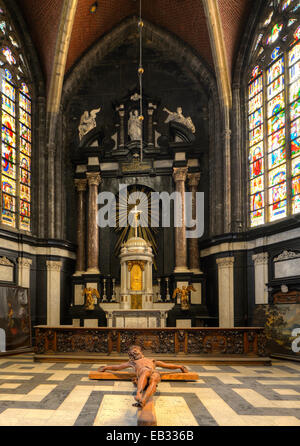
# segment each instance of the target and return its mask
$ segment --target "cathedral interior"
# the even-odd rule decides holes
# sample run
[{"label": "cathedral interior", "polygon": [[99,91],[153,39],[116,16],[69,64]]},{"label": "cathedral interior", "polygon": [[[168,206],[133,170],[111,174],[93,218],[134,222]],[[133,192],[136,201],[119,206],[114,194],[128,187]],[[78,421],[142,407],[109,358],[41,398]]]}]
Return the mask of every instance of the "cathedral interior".
[{"label": "cathedral interior", "polygon": [[[300,425],[299,357],[300,347],[300,37],[299,0],[65,0],[0,0],[1,153],[0,188],[0,425],[24,421],[21,400],[38,402],[28,410],[28,423],[59,425],[65,401],[58,401],[60,382],[69,378],[71,403],[82,385],[83,412],[74,410],[69,417],[69,425],[135,425],[135,412],[124,415],[132,390],[130,383],[107,384],[107,394],[88,387],[88,362],[106,364],[111,357],[122,358],[131,344],[137,344],[154,356],[178,357],[199,373],[200,381],[184,390],[185,383],[162,383],[156,406],[158,425],[170,425],[168,399],[175,399],[177,425]],[[121,406],[113,422],[107,399],[111,392],[113,407]],[[84,404],[89,407],[93,397],[97,403],[85,419]],[[12,369],[17,381],[7,381],[5,368]],[[208,403],[214,394],[223,414]],[[256,368],[272,365],[271,369],[260,376]],[[43,408],[42,401],[51,394],[51,403]],[[1,402],[8,400],[11,405],[1,408]],[[49,383],[42,373],[50,373]],[[199,397],[201,409],[194,402]]]}]

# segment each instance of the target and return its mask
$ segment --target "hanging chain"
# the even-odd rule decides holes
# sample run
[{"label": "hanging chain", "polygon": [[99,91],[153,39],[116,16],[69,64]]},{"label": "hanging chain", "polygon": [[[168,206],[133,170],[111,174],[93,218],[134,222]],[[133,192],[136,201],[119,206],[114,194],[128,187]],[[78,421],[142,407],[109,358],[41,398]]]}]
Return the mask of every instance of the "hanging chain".
[{"label": "hanging chain", "polygon": [[[141,122],[142,127],[144,118],[143,113],[143,86],[142,79],[144,71],[143,65],[142,50],[142,31],[144,24],[142,20],[142,0],[139,0],[139,20],[138,24],[139,30],[139,63],[138,74],[139,78],[140,96],[140,108],[139,119]],[[141,138],[140,155],[140,160],[142,163],[143,159],[143,136]]]}]

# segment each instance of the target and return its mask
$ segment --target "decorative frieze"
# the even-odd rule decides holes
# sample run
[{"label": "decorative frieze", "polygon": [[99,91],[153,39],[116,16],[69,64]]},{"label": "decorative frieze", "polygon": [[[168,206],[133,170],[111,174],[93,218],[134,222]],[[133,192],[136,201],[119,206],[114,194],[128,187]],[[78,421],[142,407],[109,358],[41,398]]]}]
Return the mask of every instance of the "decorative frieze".
[{"label": "decorative frieze", "polygon": [[276,279],[295,276],[299,276],[300,272],[300,253],[292,251],[284,250],[281,254],[274,258],[274,275]]},{"label": "decorative frieze", "polygon": [[0,266],[6,266],[13,267],[14,265],[7,257],[3,257],[1,258],[0,259]]},{"label": "decorative frieze", "polygon": [[287,260],[298,258],[300,258],[300,253],[285,250],[278,256],[272,260],[275,262]]}]

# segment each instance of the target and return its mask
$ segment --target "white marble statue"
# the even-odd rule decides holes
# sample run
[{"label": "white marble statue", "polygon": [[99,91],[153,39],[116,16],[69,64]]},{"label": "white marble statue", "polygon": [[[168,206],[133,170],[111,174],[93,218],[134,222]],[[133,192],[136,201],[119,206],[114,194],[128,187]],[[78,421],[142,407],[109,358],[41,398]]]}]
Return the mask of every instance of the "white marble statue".
[{"label": "white marble statue", "polygon": [[130,116],[128,122],[128,134],[132,142],[133,141],[141,141],[142,139],[142,122],[139,118],[139,115],[138,110],[135,110],[130,112]]},{"label": "white marble statue", "polygon": [[192,133],[195,133],[195,127],[192,121],[191,117],[184,117],[182,113],[182,109],[181,107],[177,107],[177,111],[176,112],[172,112],[165,108],[162,110],[168,113],[168,116],[164,123],[167,123],[171,121],[174,121],[184,125],[185,126],[190,129]]},{"label": "white marble statue", "polygon": [[87,111],[84,112],[80,119],[80,124],[78,128],[80,141],[89,131],[96,127],[96,115],[100,112],[101,108],[100,106],[100,108],[92,110],[90,113]]}]

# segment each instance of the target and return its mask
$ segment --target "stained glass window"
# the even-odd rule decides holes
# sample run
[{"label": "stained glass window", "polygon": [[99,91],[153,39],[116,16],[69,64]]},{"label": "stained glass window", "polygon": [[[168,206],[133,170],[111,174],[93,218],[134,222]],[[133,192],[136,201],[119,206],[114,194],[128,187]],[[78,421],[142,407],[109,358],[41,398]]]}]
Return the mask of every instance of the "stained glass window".
[{"label": "stained glass window", "polygon": [[[248,137],[249,181],[249,225],[253,227],[266,223],[275,221],[293,214],[300,213],[300,46],[299,39],[300,31],[299,22],[295,17],[295,4],[292,0],[280,1],[276,8],[272,2],[272,12],[267,11],[265,19],[256,39],[260,47],[260,51],[254,51],[253,56],[255,58],[252,70],[249,74],[248,93]],[[282,14],[289,15],[287,20]]]},{"label": "stained glass window", "polygon": [[283,24],[277,24],[272,28],[271,33],[267,39],[267,42],[266,42],[268,45],[274,43],[278,38],[281,31],[283,27]]},{"label": "stained glass window", "polygon": [[31,115],[32,109],[30,88],[27,81],[22,75],[26,70],[23,63],[24,59],[18,49],[20,47],[5,12],[1,9],[0,34],[0,42],[3,37],[3,44],[1,42],[0,61],[1,117],[1,168],[0,172],[1,192],[0,223],[9,227],[20,230],[31,231],[31,166],[32,120]]}]

